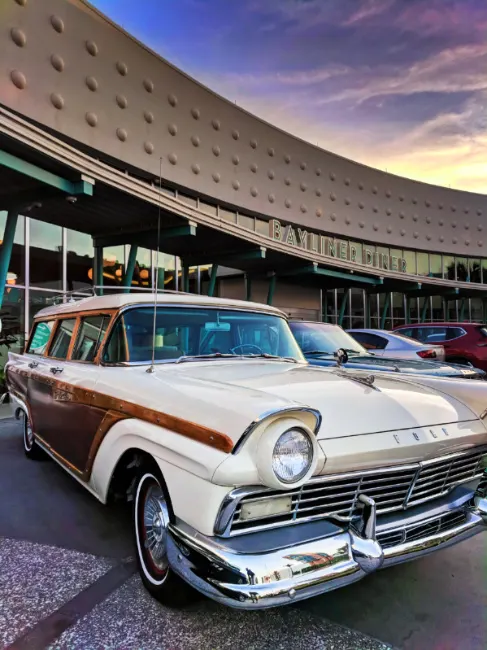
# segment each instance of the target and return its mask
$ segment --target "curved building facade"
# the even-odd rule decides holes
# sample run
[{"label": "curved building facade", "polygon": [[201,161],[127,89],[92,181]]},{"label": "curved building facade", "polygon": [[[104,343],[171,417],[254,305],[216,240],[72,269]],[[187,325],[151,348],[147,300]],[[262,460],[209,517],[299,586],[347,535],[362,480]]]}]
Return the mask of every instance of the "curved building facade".
[{"label": "curved building facade", "polygon": [[[170,65],[82,0],[5,0],[1,9],[0,74],[0,209],[5,229],[0,257],[0,285],[6,284],[2,309],[22,333],[35,311],[50,298],[71,291],[83,292],[92,283],[102,292],[118,285],[133,290],[163,283],[168,289],[218,292],[222,295],[272,301],[294,316],[337,321],[346,326],[388,326],[410,320],[484,320],[487,279],[487,197],[408,180],[361,165],[308,144],[243,111]],[[157,245],[163,253],[158,278],[154,269]]]}]

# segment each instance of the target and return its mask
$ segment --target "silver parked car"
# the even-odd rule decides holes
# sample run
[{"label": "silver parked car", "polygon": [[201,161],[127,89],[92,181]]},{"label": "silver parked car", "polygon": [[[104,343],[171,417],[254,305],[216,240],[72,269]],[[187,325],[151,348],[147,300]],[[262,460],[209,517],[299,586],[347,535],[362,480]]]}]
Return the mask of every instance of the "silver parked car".
[{"label": "silver parked car", "polygon": [[378,329],[351,329],[347,330],[353,338],[369,351],[372,351],[375,356],[383,356],[406,359],[416,359],[418,358],[441,361],[445,361],[445,351],[443,346],[434,344],[429,345],[421,343],[416,340],[399,333]]}]

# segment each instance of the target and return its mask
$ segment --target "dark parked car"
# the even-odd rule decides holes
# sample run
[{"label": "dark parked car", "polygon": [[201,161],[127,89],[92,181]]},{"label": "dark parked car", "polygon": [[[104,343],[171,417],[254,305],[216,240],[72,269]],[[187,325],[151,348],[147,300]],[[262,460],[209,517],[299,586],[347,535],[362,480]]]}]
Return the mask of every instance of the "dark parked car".
[{"label": "dark parked car", "polygon": [[485,371],[487,370],[487,325],[476,323],[437,323],[423,324],[411,324],[398,327],[393,330],[427,344],[438,344],[443,346],[445,350],[446,361],[461,364],[471,364]]},{"label": "dark parked car", "polygon": [[290,321],[290,327],[308,362],[313,365],[326,366],[335,366],[337,361],[334,355],[340,349],[345,351],[348,358],[343,365],[348,368],[372,371],[397,372],[442,377],[476,379],[483,379],[487,373],[474,367],[443,362],[418,359],[405,359],[386,357],[379,357],[369,352],[338,325],[315,322],[297,321]]}]

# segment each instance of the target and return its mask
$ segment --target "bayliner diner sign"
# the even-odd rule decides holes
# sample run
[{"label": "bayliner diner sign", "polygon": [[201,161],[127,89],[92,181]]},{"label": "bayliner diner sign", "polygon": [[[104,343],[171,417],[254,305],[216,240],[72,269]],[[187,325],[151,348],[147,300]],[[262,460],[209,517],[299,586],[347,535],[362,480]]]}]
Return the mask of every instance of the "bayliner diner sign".
[{"label": "bayliner diner sign", "polygon": [[291,246],[313,251],[321,255],[385,270],[407,272],[407,264],[405,258],[380,253],[369,249],[364,243],[360,254],[355,243],[316,233],[310,232],[301,228],[290,225],[283,225],[278,219],[274,219],[269,222],[269,234],[270,238]]}]

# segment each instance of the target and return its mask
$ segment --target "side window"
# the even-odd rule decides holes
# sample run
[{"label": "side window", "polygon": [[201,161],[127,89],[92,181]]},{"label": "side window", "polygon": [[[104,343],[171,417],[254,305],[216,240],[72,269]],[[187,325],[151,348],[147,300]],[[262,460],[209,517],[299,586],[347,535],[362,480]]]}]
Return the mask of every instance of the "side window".
[{"label": "side window", "polygon": [[118,318],[118,319],[110,335],[107,343],[104,348],[103,359],[104,362],[113,363],[119,363],[129,361],[128,357],[127,344],[125,330],[124,317],[122,316]]},{"label": "side window", "polygon": [[448,327],[446,333],[446,340],[451,340],[459,337],[464,335],[464,331],[462,328],[456,327]]},{"label": "side window", "polygon": [[431,327],[429,328],[424,328],[424,334],[422,340],[427,343],[435,343],[445,341],[447,338],[447,332],[446,328],[442,327]]},{"label": "side window", "polygon": [[82,361],[93,361],[95,358],[105,334],[111,317],[106,314],[88,317],[82,319],[78,337],[73,352],[72,359]]},{"label": "side window", "polygon": [[45,322],[36,322],[33,333],[28,346],[27,353],[41,355],[45,353],[55,321],[49,321]]},{"label": "side window", "polygon": [[387,344],[387,340],[377,335],[368,333],[358,332],[353,332],[352,336],[367,349],[384,349]]},{"label": "side window", "polygon": [[76,321],[76,319],[66,319],[60,320],[49,352],[49,356],[58,359],[66,359]]},{"label": "side window", "polygon": [[413,338],[416,338],[415,334],[417,330],[413,330],[412,328],[401,328],[394,331],[406,336]]}]

